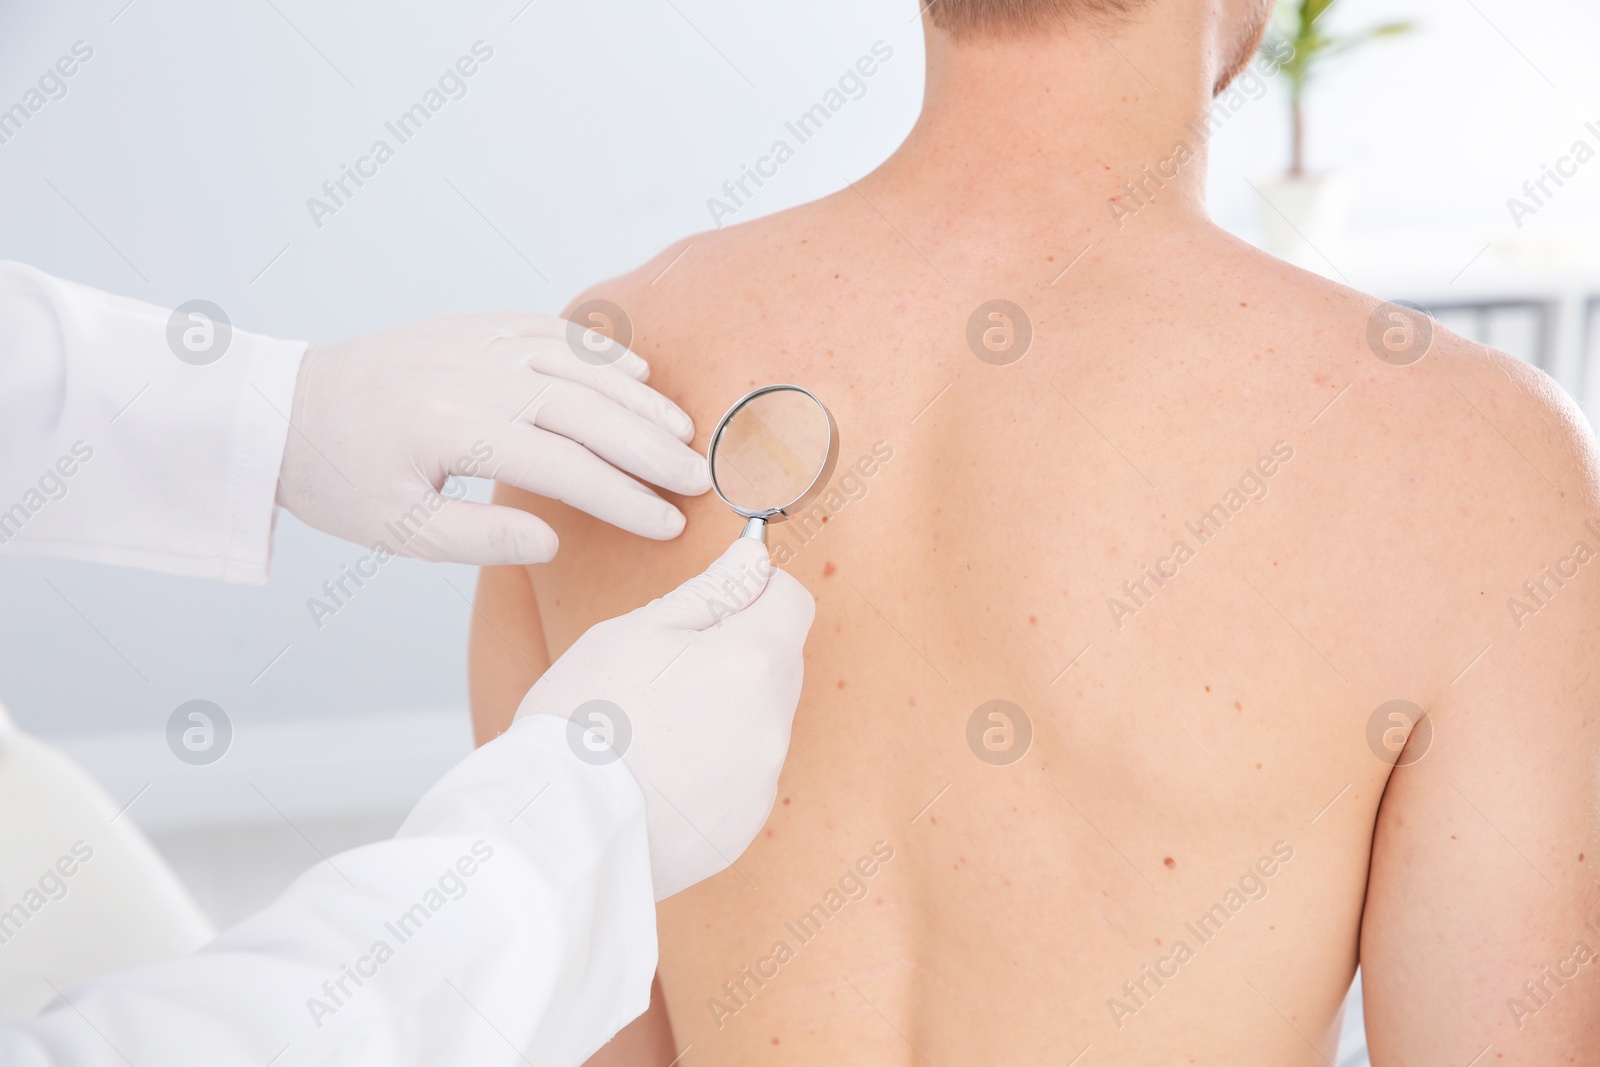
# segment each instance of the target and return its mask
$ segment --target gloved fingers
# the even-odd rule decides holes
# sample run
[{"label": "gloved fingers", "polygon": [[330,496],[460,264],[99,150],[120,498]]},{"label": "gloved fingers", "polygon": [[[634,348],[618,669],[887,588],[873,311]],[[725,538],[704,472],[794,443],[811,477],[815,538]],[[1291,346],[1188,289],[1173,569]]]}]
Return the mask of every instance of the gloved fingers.
[{"label": "gloved fingers", "polygon": [[773,571],[766,545],[754,539],[740,538],[703,572],[643,609],[664,625],[681,630],[703,631],[723,620],[744,611],[760,599]]},{"label": "gloved fingers", "polygon": [[676,507],[570,438],[536,428],[516,426],[497,443],[493,470],[487,476],[525,491],[565,503],[628,532],[656,540],[670,540],[683,531],[686,520]]},{"label": "gloved fingers", "polygon": [[[597,366],[576,358],[564,338],[508,338],[496,343],[496,350],[506,353],[509,361],[544,375],[562,379],[586,386],[639,416],[648,420],[683,442],[692,441],[695,427],[689,416],[673,402],[644,383],[648,376],[648,366],[641,375],[634,375],[625,367],[618,369],[626,360],[611,366]],[[642,365],[643,359],[628,353]]]},{"label": "gloved fingers", "polygon": [[[497,322],[497,336],[491,340],[490,345],[503,338],[511,337],[560,341],[560,348],[573,362],[603,370],[614,369],[640,382],[649,380],[650,370],[648,362],[630,349],[618,345],[619,353],[607,363],[591,363],[578,358],[573,345],[583,345],[583,330],[596,324],[582,324],[554,316],[534,314],[508,313],[502,321]],[[607,339],[607,350],[615,343]]]},{"label": "gloved fingers", "polygon": [[409,515],[387,525],[384,543],[401,555],[433,562],[450,562],[478,566],[545,563],[552,559],[560,546],[557,535],[544,521],[529,513],[513,507],[454,500],[435,494],[429,498],[434,510],[426,503],[419,503]]},{"label": "gloved fingers", "polygon": [[764,591],[748,608],[729,621],[728,628],[731,634],[755,638],[760,645],[778,650],[801,651],[815,617],[815,601],[809,591],[789,573],[774,568]]},{"label": "gloved fingers", "polygon": [[651,421],[685,443],[694,437],[694,422],[678,405],[645,383],[649,377],[649,368],[640,357],[630,352],[626,354],[642,366],[642,373],[636,375],[623,366],[620,374],[614,368],[623,365],[596,366],[575,357],[564,340],[534,339],[527,342],[528,366],[534,371],[586,385],[632,412]]},{"label": "gloved fingers", "polygon": [[535,427],[565,436],[619,468],[647,482],[685,495],[700,495],[711,489],[708,462],[692,449],[657,426],[587,386],[560,379],[550,379],[538,400],[527,409],[524,418]]}]

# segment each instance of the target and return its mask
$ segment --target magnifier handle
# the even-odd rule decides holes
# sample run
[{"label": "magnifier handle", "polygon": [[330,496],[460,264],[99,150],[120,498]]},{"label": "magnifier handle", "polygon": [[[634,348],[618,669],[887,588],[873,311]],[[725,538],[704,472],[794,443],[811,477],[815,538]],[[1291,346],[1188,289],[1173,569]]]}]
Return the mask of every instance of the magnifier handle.
[{"label": "magnifier handle", "polygon": [[766,530],[768,523],[765,518],[757,517],[748,518],[740,537],[742,539],[752,539],[767,544]]}]

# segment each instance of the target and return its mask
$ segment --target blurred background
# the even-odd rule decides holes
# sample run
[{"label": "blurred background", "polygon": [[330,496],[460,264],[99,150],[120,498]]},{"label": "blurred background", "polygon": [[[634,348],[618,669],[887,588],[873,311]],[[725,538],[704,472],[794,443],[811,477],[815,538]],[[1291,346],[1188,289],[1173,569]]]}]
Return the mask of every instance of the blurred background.
[{"label": "blurred background", "polygon": [[[320,343],[443,312],[511,308],[555,313],[591,282],[633,267],[671,241],[713,225],[707,203],[877,40],[895,50],[868,88],[738,213],[740,221],[824,195],[871,169],[894,149],[919,113],[923,69],[916,0],[825,0],[761,5],[720,0],[458,0],[452,3],[285,0],[82,0],[11,3],[0,6],[0,109],[17,102],[61,56],[91,50],[65,89],[0,141],[0,257],[168,307],[199,297],[220,304],[237,327]],[[280,518],[272,586],[244,588],[0,555],[0,700],[19,723],[82,761],[168,857],[214,921],[225,923],[262,904],[321,855],[388,834],[428,783],[470,748],[464,666],[473,572],[395,560],[320,628],[306,602],[362,552]],[[1210,145],[1210,206],[1222,225],[1332,278],[1431,310],[1451,327],[1542,366],[1584,403],[1591,420],[1600,408],[1600,369],[1590,372],[1600,312],[1600,67],[1591,60],[1600,8],[1575,0],[1342,0],[1318,27],[1338,36],[1401,20],[1414,25],[1319,64],[1304,95],[1304,177],[1291,180],[1290,72],[1260,73],[1223,101]],[[225,758],[205,767],[175,760],[164,738],[169,715],[193,698],[215,702],[234,729]],[[477,44],[480,69],[403,145],[387,128]],[[332,212],[307,206],[381,137],[395,154]]]}]

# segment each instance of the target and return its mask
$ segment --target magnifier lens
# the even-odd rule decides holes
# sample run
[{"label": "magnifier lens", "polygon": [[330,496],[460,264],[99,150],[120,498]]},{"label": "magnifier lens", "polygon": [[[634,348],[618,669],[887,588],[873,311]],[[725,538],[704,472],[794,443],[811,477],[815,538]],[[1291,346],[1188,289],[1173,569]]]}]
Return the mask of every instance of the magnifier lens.
[{"label": "magnifier lens", "polygon": [[781,522],[784,509],[797,509],[812,500],[831,474],[838,447],[837,431],[829,412],[815,396],[797,386],[769,386],[747,395],[724,416],[713,437],[710,459],[713,482],[721,498],[742,515]]}]

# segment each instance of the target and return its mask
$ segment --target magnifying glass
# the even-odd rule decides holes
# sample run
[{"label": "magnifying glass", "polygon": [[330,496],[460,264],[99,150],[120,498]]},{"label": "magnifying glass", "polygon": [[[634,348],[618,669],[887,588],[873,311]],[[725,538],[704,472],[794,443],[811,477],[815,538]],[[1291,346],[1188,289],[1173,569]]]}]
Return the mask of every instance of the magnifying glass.
[{"label": "magnifying glass", "polygon": [[839,454],[838,426],[828,409],[812,392],[796,385],[777,384],[760,387],[735,402],[715,427],[708,451],[713,490],[733,511],[747,520],[741,536],[766,542],[766,525],[789,519],[809,505],[828,483]]}]

